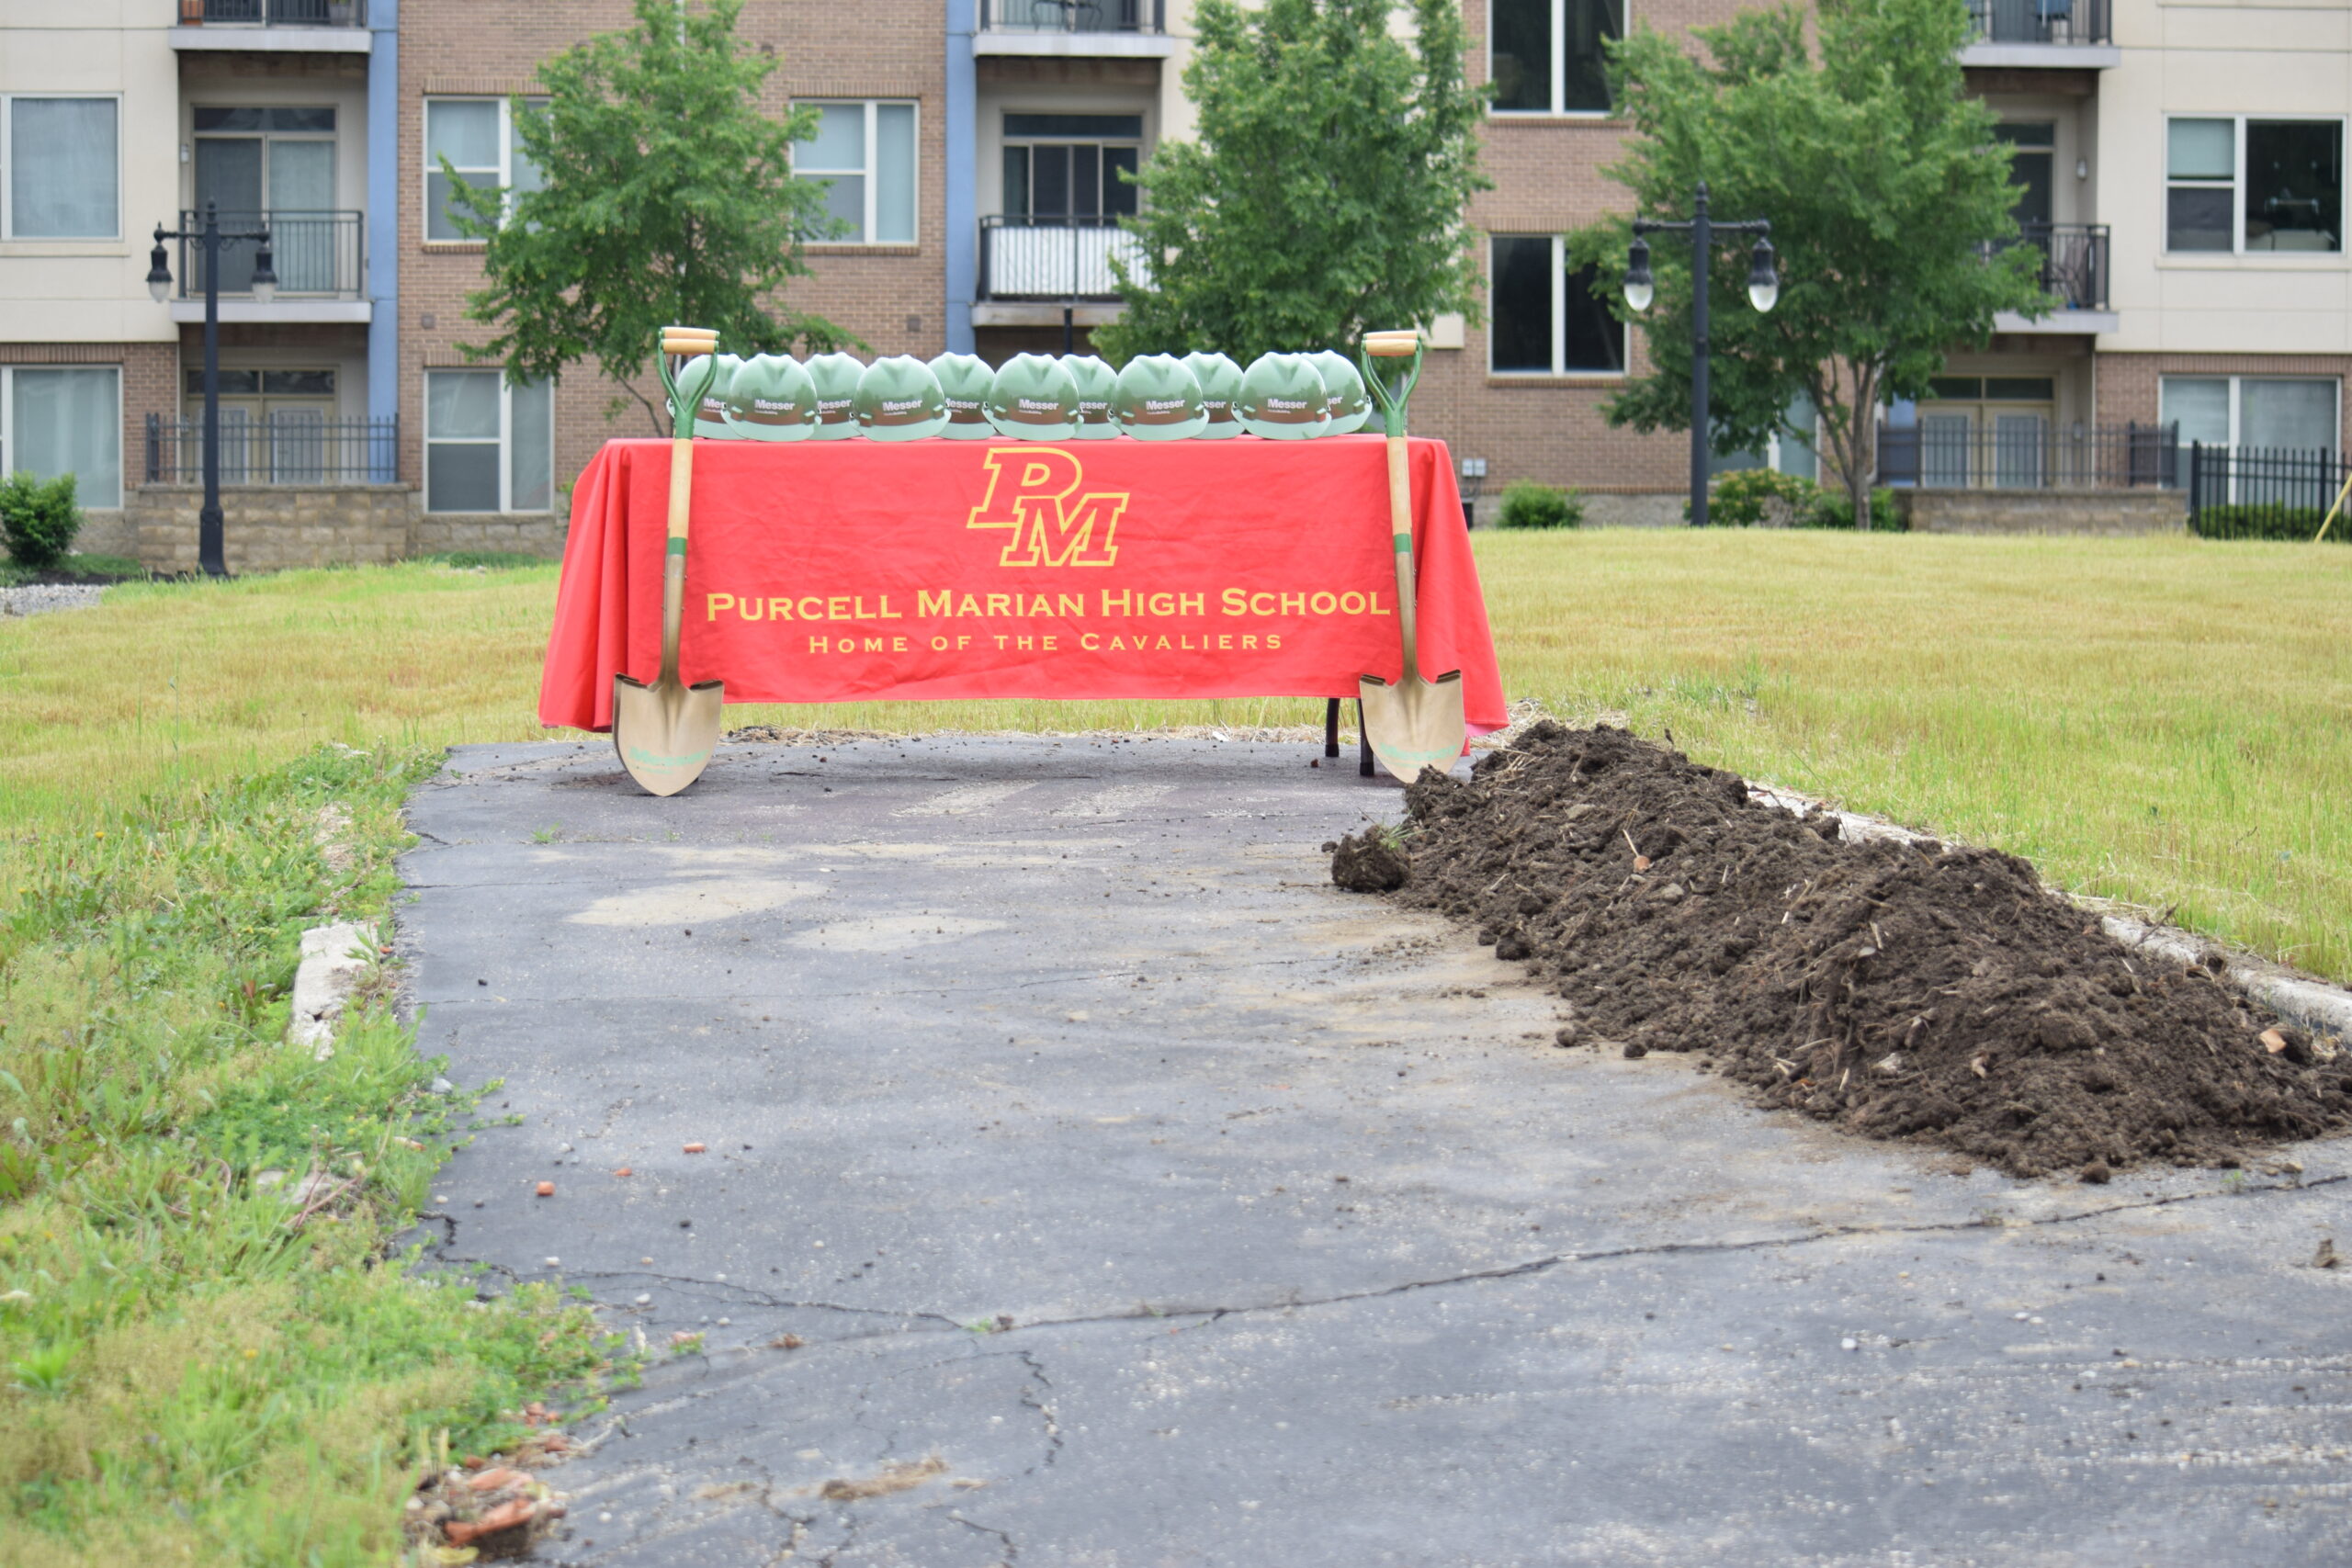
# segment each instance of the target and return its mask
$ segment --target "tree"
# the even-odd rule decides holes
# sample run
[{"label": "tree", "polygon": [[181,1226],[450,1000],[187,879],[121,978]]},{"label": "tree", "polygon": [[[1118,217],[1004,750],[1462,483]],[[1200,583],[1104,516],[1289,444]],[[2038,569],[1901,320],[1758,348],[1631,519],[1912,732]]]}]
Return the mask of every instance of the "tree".
[{"label": "tree", "polygon": [[715,328],[730,351],[782,353],[797,340],[823,350],[852,340],[824,319],[785,311],[779,296],[786,279],[808,275],[802,245],[833,232],[822,185],[793,177],[789,146],[815,132],[815,110],[799,108],[778,121],[761,111],[761,89],[780,62],[743,49],[734,31],[743,0],[716,0],[695,13],[674,0],[636,0],[634,30],[594,37],[543,62],[537,73],[548,94],[543,108],[517,97],[511,106],[521,150],[541,175],[541,188],[513,193],[466,184],[444,158],[459,228],[487,241],[488,287],[469,296],[467,316],[497,329],[488,344],[464,347],[469,358],[502,361],[510,381],[542,380],[591,357],[628,396],[614,398],[607,417],[635,398],[661,434],[667,434],[667,406],[635,385],[652,364],[659,329],[672,322]]},{"label": "tree", "polygon": [[1455,0],[1409,0],[1412,38],[1400,39],[1388,29],[1400,0],[1268,0],[1261,9],[1245,10],[1233,0],[1203,0],[1193,15],[1197,41],[1183,81],[1197,111],[1197,141],[1165,142],[1138,174],[1146,210],[1128,223],[1148,261],[1148,277],[1135,276],[1114,258],[1125,319],[1097,331],[1094,340],[1115,360],[1148,352],[1221,351],[1245,364],[1262,352],[1348,345],[1366,329],[1410,325],[1453,310],[1476,318],[1477,266],[1464,209],[1471,194],[1490,186],[1477,172],[1476,133],[1486,94],[1464,82],[1464,34]]},{"label": "tree", "polygon": [[[1992,112],[1966,96],[1957,53],[1968,36],[1968,10],[1955,0],[1820,0],[1816,52],[1807,49],[1807,14],[1794,5],[1744,14],[1722,27],[1695,29],[1712,64],[1645,28],[1612,51],[1623,115],[1635,129],[1623,160],[1604,172],[1634,191],[1642,216],[1682,218],[1702,179],[1719,219],[1769,219],[1783,279],[1777,309],[1759,315],[1746,303],[1747,247],[1723,246],[1711,265],[1711,415],[1722,450],[1753,449],[1774,433],[1802,440],[1785,414],[1801,394],[1818,412],[1816,447],[1841,471],[1859,526],[1866,525],[1880,400],[1922,396],[1952,345],[1984,344],[1999,310],[2036,316],[2051,308],[2037,280],[2041,256],[2017,241],[2007,150],[1995,141]],[[1690,250],[1669,234],[1654,241],[1656,299],[1644,324],[1655,373],[1633,382],[1603,406],[1611,423],[1644,430],[1690,428]],[[1631,221],[1617,217],[1568,236],[1573,265],[1594,265],[1620,317]]]}]

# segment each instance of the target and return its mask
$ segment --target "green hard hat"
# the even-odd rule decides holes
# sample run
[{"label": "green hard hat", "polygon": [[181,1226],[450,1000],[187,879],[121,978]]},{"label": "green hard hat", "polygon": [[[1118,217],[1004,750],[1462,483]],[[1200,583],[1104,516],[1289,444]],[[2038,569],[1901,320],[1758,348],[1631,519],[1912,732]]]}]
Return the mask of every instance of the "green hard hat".
[{"label": "green hard hat", "polygon": [[1076,435],[1079,389],[1069,368],[1049,356],[1020,353],[996,370],[985,405],[989,422],[1001,435],[1030,441],[1062,441]]},{"label": "green hard hat", "polygon": [[734,375],[723,407],[727,422],[734,434],[764,441],[793,441],[807,438],[816,428],[816,394],[813,383],[805,367],[786,355],[760,355],[745,361]]},{"label": "green hard hat", "polygon": [[1145,440],[1166,441],[1197,436],[1207,423],[1198,378],[1185,363],[1167,355],[1141,355],[1128,362],[1117,377],[1111,404],[1119,427],[1125,434]]},{"label": "green hard hat", "polygon": [[818,427],[814,434],[816,440],[852,438],[863,434],[854,412],[854,397],[865,367],[854,357],[843,352],[814,355],[805,365],[812,380],[817,400]]},{"label": "green hard hat", "polygon": [[1373,412],[1371,400],[1362,376],[1354,363],[1344,355],[1329,349],[1317,351],[1306,356],[1320,375],[1328,392],[1330,422],[1325,434],[1353,434],[1362,428]]},{"label": "green hard hat", "polygon": [[1221,353],[1196,352],[1186,355],[1182,363],[1193,373],[1202,394],[1204,424],[1200,435],[1204,439],[1222,439],[1244,434],[1238,409],[1243,378],[1239,366]]},{"label": "green hard hat", "polygon": [[1329,394],[1317,370],[1302,355],[1271,352],[1256,359],[1244,375],[1241,394],[1236,401],[1243,425],[1250,434],[1274,439],[1307,439],[1323,434],[1329,424]]},{"label": "green hard hat", "polygon": [[956,439],[988,439],[997,433],[989,421],[985,406],[993,373],[985,362],[974,355],[944,352],[929,362],[929,367],[943,389],[949,420],[942,434]]},{"label": "green hard hat", "polygon": [[742,362],[734,355],[698,355],[685,361],[676,375],[680,389],[692,389],[701,381],[707,368],[715,362],[717,368],[696,411],[692,435],[706,437],[727,437],[736,434],[724,424],[723,401],[729,389],[733,377]]},{"label": "green hard hat", "polygon": [[1102,439],[1114,437],[1121,434],[1111,406],[1117,376],[1106,362],[1094,355],[1064,355],[1060,362],[1069,370],[1078,389],[1078,431],[1080,438]]},{"label": "green hard hat", "polygon": [[909,441],[937,435],[945,428],[949,417],[943,388],[927,365],[909,355],[878,358],[862,376],[853,400],[859,425],[871,440]]}]

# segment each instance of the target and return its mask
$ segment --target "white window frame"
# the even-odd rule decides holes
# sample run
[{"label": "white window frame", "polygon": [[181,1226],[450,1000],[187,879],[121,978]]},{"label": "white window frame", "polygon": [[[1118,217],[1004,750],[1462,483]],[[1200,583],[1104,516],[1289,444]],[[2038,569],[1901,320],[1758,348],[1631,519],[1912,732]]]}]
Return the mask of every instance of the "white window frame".
[{"label": "white window frame", "polygon": [[[2352,132],[2352,117],[2321,114],[2274,113],[2241,114],[2183,112],[2165,115],[2162,220],[2166,231],[2164,255],[2189,258],[2226,255],[2260,258],[2296,257],[2307,264],[2352,265],[2352,244],[2345,234],[2347,207],[2352,207],[2352,199],[2339,195],[2338,228],[2339,246],[2335,252],[2247,250],[2245,243],[2245,201],[2247,123],[2255,119],[2268,123],[2334,123],[2339,130],[2339,164],[2352,157],[2346,139]],[[2232,245],[2230,252],[2175,251],[2170,246],[2169,194],[2177,186],[2169,168],[2170,127],[2176,120],[2231,122],[2233,135],[2233,173],[2227,188],[2231,192]],[[2184,188],[2219,189],[2219,182],[2193,180],[2180,182]]]},{"label": "white window frame", "polygon": [[[1567,249],[1566,240],[1558,234],[1550,235],[1549,279],[1551,324],[1550,369],[1498,368],[1494,362],[1495,333],[1490,330],[1487,335],[1487,375],[1501,378],[1589,378],[1623,380],[1630,372],[1623,364],[1618,369],[1566,367]],[[1506,231],[1487,233],[1487,289],[1492,295],[1493,241],[1499,239],[1532,239],[1545,236],[1515,233]],[[1620,358],[1630,357],[1629,337]],[[1619,321],[1621,333],[1626,330],[1625,323]]]},{"label": "white window frame", "polygon": [[[512,97],[475,94],[434,94],[423,97],[423,118],[420,122],[420,213],[425,243],[444,245],[485,243],[484,240],[465,236],[434,236],[431,232],[434,217],[431,177],[441,172],[438,159],[430,153],[429,121],[435,104],[494,103],[498,106],[498,185],[503,196],[501,225],[512,216],[513,205],[514,144]],[[526,96],[525,102],[543,107],[547,99]]]},{"label": "white window frame", "polygon": [[[434,448],[440,446],[495,446],[498,453],[499,502],[496,515],[540,515],[537,513],[516,513],[513,505],[514,387],[497,367],[443,367],[425,368],[426,384],[421,407],[424,470],[421,504],[428,514],[440,516],[489,515],[477,510],[436,511],[431,507],[432,488],[431,474]],[[495,375],[500,378],[499,433],[496,437],[435,437],[431,429],[431,377],[448,374]],[[550,497],[555,495],[553,434],[554,402],[551,388],[548,404],[549,430]]]},{"label": "white window frame", "polygon": [[[30,244],[70,245],[120,241],[124,238],[122,214],[124,197],[125,159],[122,105],[123,96],[120,92],[89,91],[60,92],[0,92],[0,242]],[[12,179],[15,164],[13,105],[20,99],[107,100],[114,106],[117,157],[115,227],[110,234],[80,236],[32,236],[19,241],[14,231]]]},{"label": "white window frame", "polygon": [[[912,247],[920,243],[922,215],[921,178],[922,133],[922,107],[919,99],[884,97],[876,99],[811,97],[792,99],[791,108],[862,107],[864,113],[864,141],[865,164],[862,170],[841,169],[802,170],[795,154],[795,175],[814,180],[854,175],[863,179],[864,208],[860,236],[843,239],[819,239],[807,242],[811,248],[859,246]],[[903,241],[883,241],[873,238],[877,226],[878,198],[878,109],[884,106],[910,107],[914,115],[912,166],[909,172],[915,227],[914,238]]]},{"label": "white window frame", "polygon": [[17,369],[46,370],[103,369],[112,372],[115,389],[115,416],[112,426],[118,446],[117,463],[119,491],[112,502],[99,505],[80,495],[77,478],[77,497],[79,503],[94,511],[118,511],[125,504],[121,491],[127,491],[131,481],[123,434],[123,367],[114,365],[46,364],[19,366],[0,366],[0,476],[16,471],[15,431],[13,418],[17,390],[16,378]]},{"label": "white window frame", "polygon": [[[1490,118],[1555,118],[1608,119],[1614,114],[1614,105],[1594,109],[1563,107],[1566,87],[1566,14],[1567,0],[1550,0],[1551,22],[1548,108],[1526,109],[1489,107]],[[1490,85],[1495,81],[1492,0],[1487,13],[1487,81]],[[1623,0],[1620,39],[1630,34],[1632,0]]]},{"label": "white window frame", "polygon": [[2159,416],[2161,420],[2164,382],[2174,380],[2224,380],[2228,385],[2229,430],[2225,446],[2233,450],[2242,446],[2242,399],[2244,384],[2249,381],[2299,381],[2326,383],[2335,392],[2334,420],[2331,428],[2335,436],[2330,451],[2342,452],[2344,386],[2342,377],[2245,374],[2181,370],[2159,375]]}]

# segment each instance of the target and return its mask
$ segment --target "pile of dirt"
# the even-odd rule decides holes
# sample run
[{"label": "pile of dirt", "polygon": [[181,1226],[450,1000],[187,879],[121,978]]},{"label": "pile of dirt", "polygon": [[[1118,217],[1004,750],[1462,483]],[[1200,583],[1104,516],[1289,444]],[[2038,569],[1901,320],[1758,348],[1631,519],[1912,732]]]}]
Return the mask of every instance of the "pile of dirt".
[{"label": "pile of dirt", "polygon": [[[1525,961],[1570,1004],[1559,1043],[1611,1050],[1698,1052],[1770,1104],[1798,1110],[1864,1136],[1933,1140],[2020,1177],[2072,1170],[2093,1181],[2140,1160],[2232,1167],[2245,1148],[2352,1127],[2352,1058],[2280,1021],[2210,968],[2165,963],[2106,936],[2097,918],[2044,889],[2030,863],[1996,852],[1884,840],[1842,841],[1835,815],[1803,818],[1753,798],[1744,780],[1610,728],[1575,731],[1547,721],[1476,763],[1470,783],[1431,775],[1407,791],[1408,876],[1396,897],[1476,923],[1501,958]],[[1335,846],[1335,880],[1385,881],[1387,843],[1359,835]]]}]

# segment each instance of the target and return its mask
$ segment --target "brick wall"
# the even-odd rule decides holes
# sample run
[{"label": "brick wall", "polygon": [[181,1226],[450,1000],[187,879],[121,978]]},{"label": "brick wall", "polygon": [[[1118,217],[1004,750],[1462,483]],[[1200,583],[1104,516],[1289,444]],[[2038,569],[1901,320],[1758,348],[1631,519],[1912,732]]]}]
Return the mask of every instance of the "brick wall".
[{"label": "brick wall", "polygon": [[[831,7],[767,5],[746,7],[738,28],[750,45],[781,56],[783,64],[769,82],[768,108],[780,115],[791,97],[893,97],[918,101],[918,242],[912,246],[820,247],[808,253],[814,276],[797,280],[785,291],[790,309],[823,316],[864,340],[874,354],[935,355],[944,344],[944,17],[934,0],[881,0],[850,14]],[[628,28],[633,18],[626,0],[405,0],[401,9],[400,148],[401,277],[400,368],[403,478],[422,481],[423,371],[466,365],[458,344],[487,338],[488,328],[464,320],[464,296],[481,285],[479,244],[428,243],[424,241],[423,107],[426,96],[510,93],[530,89],[537,62],[592,35]],[[569,374],[556,392],[557,484],[566,487],[606,438],[651,434],[653,427],[634,400],[616,420],[607,420],[605,408],[623,389],[584,366]],[[639,389],[660,401],[659,385]]]}]

